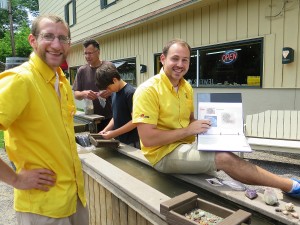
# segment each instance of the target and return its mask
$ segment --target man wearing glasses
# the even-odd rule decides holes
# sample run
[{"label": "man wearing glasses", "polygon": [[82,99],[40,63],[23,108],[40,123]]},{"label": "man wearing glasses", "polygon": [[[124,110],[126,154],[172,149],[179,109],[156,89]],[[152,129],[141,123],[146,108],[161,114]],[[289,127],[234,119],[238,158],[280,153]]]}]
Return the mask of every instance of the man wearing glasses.
[{"label": "man wearing glasses", "polygon": [[[96,85],[96,70],[102,65],[106,63],[112,63],[107,61],[100,61],[100,49],[99,44],[96,40],[90,39],[83,42],[84,49],[84,56],[87,62],[87,64],[79,68],[73,85],[74,95],[77,100],[89,99],[93,101],[94,110],[94,114],[103,115],[106,118],[98,125],[97,130],[103,130],[108,124],[112,117],[111,98],[111,92],[105,90],[100,92]],[[107,100],[103,102],[103,99]]]},{"label": "man wearing glasses", "polygon": [[29,61],[19,66],[6,71],[0,74],[0,129],[5,131],[5,142],[7,154],[16,167],[16,172],[0,159],[0,180],[14,187],[14,204],[18,224],[30,225],[37,224],[48,225],[52,224],[77,225],[89,225],[89,219],[84,190],[84,180],[80,160],[78,156],[74,131],[73,116],[76,110],[72,90],[60,66],[66,59],[70,49],[70,30],[63,18],[53,15],[38,16],[33,22],[28,40],[33,49]]}]

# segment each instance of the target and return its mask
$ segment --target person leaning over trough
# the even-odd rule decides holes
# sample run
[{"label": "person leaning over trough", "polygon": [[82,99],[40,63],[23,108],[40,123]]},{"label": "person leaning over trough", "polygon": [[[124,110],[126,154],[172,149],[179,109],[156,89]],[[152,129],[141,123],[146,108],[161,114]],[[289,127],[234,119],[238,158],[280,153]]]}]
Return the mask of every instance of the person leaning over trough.
[{"label": "person leaning over trough", "polygon": [[122,80],[118,71],[114,64],[108,63],[101,65],[96,71],[96,84],[99,90],[106,90],[113,93],[112,96],[112,105],[113,117],[107,126],[103,130],[99,132],[105,139],[116,138],[121,142],[132,146],[136,148],[140,148],[139,136],[136,127],[136,125],[132,123],[132,98],[135,91],[134,87]]},{"label": "person leaning over trough", "polygon": [[31,33],[28,40],[33,49],[28,62],[0,74],[0,129],[4,130],[6,150],[9,158],[16,167],[16,172],[0,159],[0,180],[14,187],[14,207],[16,211],[16,217],[19,225],[31,225],[35,224],[48,225],[89,225],[89,218],[84,189],[84,179],[80,160],[78,156],[74,131],[73,116],[76,110],[72,91],[68,81],[59,66],[66,60],[70,47],[70,31],[68,26],[62,18],[54,15],[43,15],[36,18],[32,23]]},{"label": "person leaning over trough", "polygon": [[175,39],[167,43],[163,49],[160,59],[163,66],[160,73],[149,79],[139,86],[136,91],[133,98],[133,123],[137,124],[138,131],[141,141],[141,149],[146,158],[153,166],[157,170],[166,173],[175,173],[188,174],[207,173],[218,170],[222,170],[234,179],[246,184],[268,186],[281,189],[286,194],[296,198],[300,198],[300,187],[299,180],[280,177],[242,159],[231,152],[205,152],[197,150],[197,145],[195,141],[195,135],[205,132],[209,129],[211,124],[209,120],[196,120],[194,116],[193,90],[190,84],[183,78],[189,69],[191,50],[190,46],[183,40]]},{"label": "person leaning over trough", "polygon": [[[88,99],[93,100],[94,113],[105,117],[97,126],[97,130],[103,130],[107,125],[110,121],[112,117],[111,98],[111,92],[105,91],[100,93],[98,88],[96,87],[95,80],[95,75],[97,68],[104,63],[110,63],[112,62],[104,61],[100,60],[100,48],[99,43],[93,39],[89,39],[84,41],[83,45],[84,49],[84,54],[87,64],[82,66],[79,68],[73,85],[74,95],[77,100]],[[98,98],[98,97],[106,100],[102,106]]]}]

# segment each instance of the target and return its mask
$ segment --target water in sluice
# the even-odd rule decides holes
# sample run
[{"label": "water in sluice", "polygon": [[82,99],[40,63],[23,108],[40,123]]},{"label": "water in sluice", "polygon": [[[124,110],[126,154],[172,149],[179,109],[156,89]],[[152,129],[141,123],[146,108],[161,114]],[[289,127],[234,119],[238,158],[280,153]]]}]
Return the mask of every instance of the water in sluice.
[{"label": "water in sluice", "polygon": [[264,216],[234,203],[230,201],[200,188],[187,183],[176,178],[175,177],[158,172],[152,168],[142,163],[128,157],[120,153],[115,150],[107,148],[100,148],[93,152],[98,156],[141,181],[170,197],[174,197],[183,193],[190,191],[198,194],[199,198],[206,200],[230,209],[235,210],[242,209],[251,213],[252,213],[251,221],[251,225],[282,225],[284,224]]}]

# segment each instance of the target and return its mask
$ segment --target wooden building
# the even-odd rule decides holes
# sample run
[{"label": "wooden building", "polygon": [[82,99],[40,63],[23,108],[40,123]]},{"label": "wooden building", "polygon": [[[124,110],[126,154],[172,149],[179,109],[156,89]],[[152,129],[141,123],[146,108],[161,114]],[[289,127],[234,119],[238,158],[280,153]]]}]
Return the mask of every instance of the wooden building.
[{"label": "wooden building", "polygon": [[300,110],[300,61],[298,54],[300,47],[300,17],[299,0],[134,0],[65,0],[59,1],[39,0],[40,14],[53,13],[64,17],[68,22],[71,28],[71,53],[67,59],[72,82],[76,73],[77,68],[85,63],[82,42],[88,38],[93,38],[99,41],[101,50],[101,58],[113,61],[119,66],[124,79],[136,86],[157,73],[160,69],[159,56],[165,43],[174,38],[180,38],[186,40],[192,48],[191,66],[186,78],[194,87],[195,99],[198,92],[242,92],[245,114],[251,114],[261,112],[269,109],[284,110]]}]

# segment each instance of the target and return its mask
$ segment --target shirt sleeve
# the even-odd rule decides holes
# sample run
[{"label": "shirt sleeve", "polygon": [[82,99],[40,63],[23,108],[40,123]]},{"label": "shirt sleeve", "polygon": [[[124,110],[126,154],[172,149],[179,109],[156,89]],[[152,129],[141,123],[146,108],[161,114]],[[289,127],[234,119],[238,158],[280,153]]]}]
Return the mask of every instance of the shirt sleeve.
[{"label": "shirt sleeve", "polygon": [[2,72],[0,79],[0,103],[1,107],[0,112],[0,128],[6,130],[21,114],[27,105],[29,101],[29,91],[28,93],[29,88],[25,81],[20,74],[16,74],[12,71]]}]

